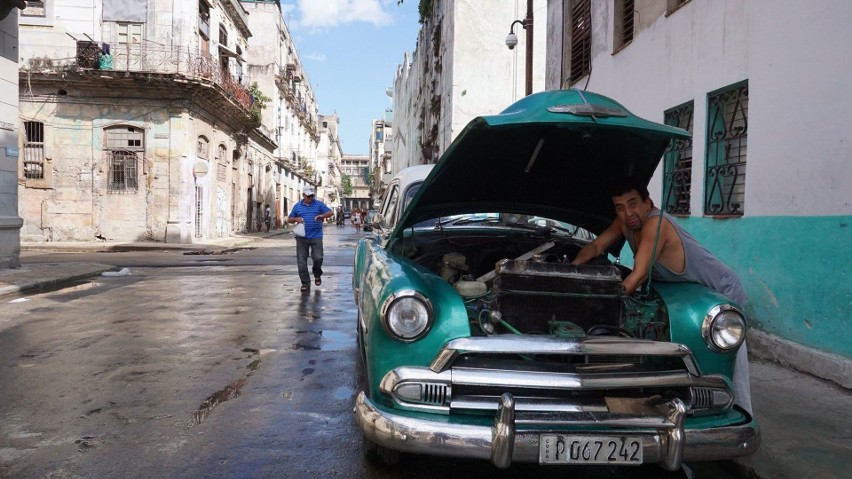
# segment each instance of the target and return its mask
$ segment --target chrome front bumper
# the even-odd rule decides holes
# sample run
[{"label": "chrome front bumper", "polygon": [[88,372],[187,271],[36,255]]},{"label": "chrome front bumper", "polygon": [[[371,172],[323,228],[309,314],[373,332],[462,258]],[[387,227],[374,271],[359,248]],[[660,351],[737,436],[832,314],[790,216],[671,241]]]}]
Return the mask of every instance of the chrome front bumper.
[{"label": "chrome front bumper", "polygon": [[[503,395],[492,426],[456,424],[397,414],[380,409],[361,392],[357,397],[354,409],[357,423],[366,438],[386,448],[410,453],[489,460],[497,467],[506,468],[514,462],[539,463],[539,434],[549,432],[545,421],[527,428],[527,423],[515,417],[514,400],[509,393]],[[622,430],[621,434],[641,437],[644,463],[656,463],[668,470],[678,470],[684,461],[700,461],[728,459],[753,453],[759,447],[759,431],[755,421],[743,425],[697,430],[684,430],[683,421],[686,408],[680,400],[673,400],[666,418],[654,429]],[[626,426],[623,422],[596,421],[600,426]],[[517,431],[517,424],[526,424],[523,431]]]}]

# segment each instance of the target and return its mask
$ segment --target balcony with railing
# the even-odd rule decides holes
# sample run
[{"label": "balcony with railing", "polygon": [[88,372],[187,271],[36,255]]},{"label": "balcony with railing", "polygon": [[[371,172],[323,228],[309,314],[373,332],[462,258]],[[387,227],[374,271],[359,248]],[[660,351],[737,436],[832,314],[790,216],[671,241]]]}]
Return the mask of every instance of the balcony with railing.
[{"label": "balcony with railing", "polygon": [[210,54],[200,52],[195,48],[179,46],[173,47],[145,41],[140,43],[114,44],[108,53],[102,50],[99,43],[86,41],[77,41],[75,58],[56,60],[44,58],[33,59],[22,66],[21,70],[36,73],[47,78],[61,72],[66,81],[75,79],[74,74],[78,74],[77,79],[91,87],[102,86],[113,88],[136,85],[135,81],[143,77],[147,85],[174,88],[177,84],[216,89],[216,95],[205,95],[210,100],[235,105],[242,115],[249,116],[252,100],[248,89],[242,84]]}]

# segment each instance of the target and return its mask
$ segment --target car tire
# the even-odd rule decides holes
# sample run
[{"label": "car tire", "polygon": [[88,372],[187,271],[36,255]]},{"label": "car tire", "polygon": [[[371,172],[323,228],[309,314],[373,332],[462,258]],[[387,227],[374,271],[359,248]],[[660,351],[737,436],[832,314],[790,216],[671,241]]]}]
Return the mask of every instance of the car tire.
[{"label": "car tire", "polygon": [[381,446],[362,435],[362,451],[366,459],[384,463],[382,464],[389,466],[395,466],[401,461],[401,452]]},{"label": "car tire", "polygon": [[362,435],[362,450],[364,457],[371,460],[377,458],[377,453],[378,445],[374,442],[367,438]]},{"label": "car tire", "polygon": [[400,461],[401,457],[401,453],[395,450],[389,449],[385,447],[377,445],[376,452],[376,456],[385,464],[389,466],[393,466],[397,465]]}]

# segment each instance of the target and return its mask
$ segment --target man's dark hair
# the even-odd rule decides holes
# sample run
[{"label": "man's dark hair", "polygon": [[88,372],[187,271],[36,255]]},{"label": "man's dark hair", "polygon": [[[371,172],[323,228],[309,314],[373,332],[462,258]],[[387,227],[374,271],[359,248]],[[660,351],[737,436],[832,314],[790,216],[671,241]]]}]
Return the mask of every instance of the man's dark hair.
[{"label": "man's dark hair", "polygon": [[611,188],[611,197],[620,196],[625,194],[635,189],[644,202],[649,196],[649,192],[644,182],[640,181],[635,177],[624,177],[614,182]]}]

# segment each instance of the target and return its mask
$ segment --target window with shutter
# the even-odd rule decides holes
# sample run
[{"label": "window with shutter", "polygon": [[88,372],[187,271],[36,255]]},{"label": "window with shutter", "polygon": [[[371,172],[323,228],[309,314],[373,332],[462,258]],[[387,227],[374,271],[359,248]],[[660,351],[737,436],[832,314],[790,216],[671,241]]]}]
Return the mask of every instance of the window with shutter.
[{"label": "window with shutter", "polygon": [[591,68],[591,29],[590,0],[578,0],[573,5],[571,9],[571,22],[570,22],[571,34],[570,82],[575,82],[589,73]]}]

